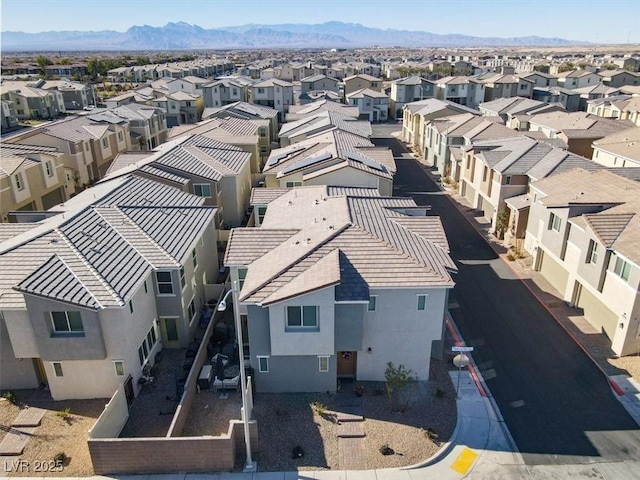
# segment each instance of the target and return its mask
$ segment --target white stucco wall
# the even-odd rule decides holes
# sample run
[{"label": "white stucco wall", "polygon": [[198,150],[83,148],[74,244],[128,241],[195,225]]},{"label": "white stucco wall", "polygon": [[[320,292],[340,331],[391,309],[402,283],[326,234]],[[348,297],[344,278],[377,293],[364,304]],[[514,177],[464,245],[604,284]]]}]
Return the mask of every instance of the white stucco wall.
[{"label": "white stucco wall", "polygon": [[[446,297],[446,290],[441,288],[435,289],[422,288],[401,290],[371,289],[369,295],[377,295],[376,312],[365,312],[363,331],[363,351],[357,356],[357,380],[384,381],[384,374],[388,361],[393,362],[396,367],[400,364],[414,371],[420,381],[428,380],[432,341],[441,339],[443,319]],[[417,310],[417,294],[427,294],[426,308],[423,312]],[[370,347],[372,353],[366,353]]]}]

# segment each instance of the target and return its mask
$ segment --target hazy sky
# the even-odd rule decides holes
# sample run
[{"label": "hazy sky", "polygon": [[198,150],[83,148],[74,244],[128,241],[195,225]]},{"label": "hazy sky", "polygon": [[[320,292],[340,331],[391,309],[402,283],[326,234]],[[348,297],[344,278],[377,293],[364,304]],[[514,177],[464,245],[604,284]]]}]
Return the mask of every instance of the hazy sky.
[{"label": "hazy sky", "polygon": [[372,27],[427,31],[440,34],[456,33],[480,36],[494,36],[505,37],[534,35],[604,43],[640,43],[640,0],[378,0],[323,0],[316,2],[304,0],[37,0],[1,0],[1,30],[6,31],[39,32],[53,30],[109,30],[124,31],[133,25],[162,26],[169,22],[183,21],[206,28],[213,28],[251,23],[273,24],[278,23],[321,23],[334,20],[361,24]]}]

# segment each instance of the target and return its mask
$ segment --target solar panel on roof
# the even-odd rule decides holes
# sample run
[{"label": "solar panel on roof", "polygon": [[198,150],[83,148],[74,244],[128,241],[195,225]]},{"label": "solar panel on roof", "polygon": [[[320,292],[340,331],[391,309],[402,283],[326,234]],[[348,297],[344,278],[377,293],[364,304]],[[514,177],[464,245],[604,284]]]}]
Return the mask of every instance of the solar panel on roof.
[{"label": "solar panel on roof", "polygon": [[314,156],[311,156],[296,162],[282,171],[283,175],[294,171],[317,163],[328,159],[332,158],[332,154],[329,152]]},{"label": "solar panel on roof", "polygon": [[361,163],[370,167],[378,171],[385,172],[387,171],[384,166],[364,156],[357,153],[351,152],[344,152],[344,156],[349,159]]},{"label": "solar panel on roof", "polygon": [[306,146],[297,146],[285,152],[281,152],[276,154],[272,154],[267,161],[266,166],[269,167],[276,165],[282,160],[300,151],[305,150]]}]

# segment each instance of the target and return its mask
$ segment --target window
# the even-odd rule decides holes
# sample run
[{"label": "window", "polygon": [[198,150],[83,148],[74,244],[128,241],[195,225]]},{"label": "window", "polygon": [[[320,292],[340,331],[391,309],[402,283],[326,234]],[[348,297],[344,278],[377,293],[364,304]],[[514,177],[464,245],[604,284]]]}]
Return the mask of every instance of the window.
[{"label": "window", "polygon": [[171,272],[167,271],[156,271],[156,279],[158,287],[158,293],[160,294],[173,295],[173,287],[171,275]]},{"label": "window", "polygon": [[257,357],[258,361],[258,371],[261,373],[268,373],[269,371],[269,357],[267,356],[259,356]]},{"label": "window", "polygon": [[264,88],[260,88],[256,89],[259,91],[256,93],[260,94],[264,94]]},{"label": "window", "polygon": [[293,181],[289,182],[290,181],[286,182],[286,187],[289,188],[298,187],[302,186],[302,182],[295,182]]},{"label": "window", "polygon": [[84,144],[85,148],[85,151],[89,151],[89,144],[88,142]]},{"label": "window", "polygon": [[586,259],[586,263],[596,264],[597,263],[598,255],[598,245],[594,240],[590,240]]},{"label": "window", "polygon": [[145,362],[148,358],[156,342],[157,338],[155,328],[156,330],[156,323],[154,319],[154,323],[139,347],[138,351],[140,366],[143,366]]},{"label": "window", "polygon": [[190,101],[186,101],[186,107],[190,107],[192,106]]},{"label": "window", "polygon": [[370,296],[368,305],[367,310],[370,311],[376,311],[377,300],[377,296]]},{"label": "window", "polygon": [[148,282],[144,281],[144,289],[145,293],[148,293],[148,290],[147,283]]},{"label": "window", "polygon": [[417,309],[418,311],[422,311],[426,310],[426,305],[427,295],[417,295]]},{"label": "window", "polygon": [[62,334],[79,333],[84,333],[80,312],[74,311],[54,311],[50,312],[53,326],[54,333]]},{"label": "window", "polygon": [[52,177],[53,175],[53,169],[51,161],[46,161],[45,163],[45,167],[46,173],[48,177]]},{"label": "window", "polygon": [[108,146],[108,137],[107,139],[106,137],[102,139],[102,144],[103,148],[107,148]]},{"label": "window", "polygon": [[259,130],[259,136],[263,138],[267,136],[267,129],[263,127],[260,127]]},{"label": "window", "polygon": [[622,280],[628,281],[631,268],[631,264],[619,257],[617,257],[614,269],[614,273],[619,276]]},{"label": "window", "polygon": [[266,206],[258,206],[257,209],[258,223],[261,224],[266,214],[267,208]]},{"label": "window", "polygon": [[265,146],[261,146],[260,148],[260,152],[263,156],[267,154],[267,147]]},{"label": "window", "polygon": [[211,193],[211,186],[208,184],[194,184],[194,194],[198,196],[209,198],[212,196]]},{"label": "window", "polygon": [[129,307],[130,313],[134,313],[134,309],[132,300],[130,300],[129,303]]},{"label": "window", "polygon": [[114,365],[116,374],[118,376],[123,376],[125,375],[124,362],[122,361],[114,361]]},{"label": "window", "polygon": [[319,372],[328,372],[329,370],[329,357],[327,356],[320,356],[318,357],[319,361]]},{"label": "window", "polygon": [[197,253],[195,247],[192,251],[192,256],[194,271],[198,264],[197,259]]},{"label": "window", "polygon": [[57,362],[53,362],[53,366],[56,377],[63,377],[63,371],[61,363]]},{"label": "window", "polygon": [[245,280],[247,273],[247,268],[238,268],[238,279],[239,289],[241,290]]},{"label": "window", "polygon": [[192,298],[191,301],[188,306],[188,318],[191,323],[195,317],[196,310],[195,305],[195,298]]},{"label": "window", "polygon": [[23,173],[19,172],[18,173],[14,175],[14,179],[16,186],[16,187],[19,191],[24,189],[24,186],[22,174]]},{"label": "window", "polygon": [[555,214],[552,212],[549,219],[548,230],[555,230],[553,231],[559,232],[561,228],[561,224],[562,222],[559,216]]},{"label": "window", "polygon": [[182,289],[184,289],[186,285],[185,274],[185,272],[184,267],[181,267],[180,270],[180,280]]},{"label": "window", "polygon": [[510,176],[506,176],[505,179],[505,185],[510,185],[512,182],[512,177]]},{"label": "window", "polygon": [[117,134],[118,141],[123,141],[123,137],[124,139],[122,132],[118,131]]},{"label": "window", "polygon": [[287,309],[287,327],[292,328],[318,328],[318,306],[289,306]]}]

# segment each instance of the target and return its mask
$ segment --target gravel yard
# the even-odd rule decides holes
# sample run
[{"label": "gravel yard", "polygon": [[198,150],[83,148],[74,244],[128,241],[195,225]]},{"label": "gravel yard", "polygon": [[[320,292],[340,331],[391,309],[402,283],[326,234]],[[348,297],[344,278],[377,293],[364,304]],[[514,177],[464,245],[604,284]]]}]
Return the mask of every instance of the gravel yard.
[{"label": "gravel yard", "polygon": [[[21,456],[13,457],[3,457],[8,463],[7,476],[53,476],[64,477],[93,475],[93,469],[87,445],[87,432],[91,428],[102,411],[109,399],[81,400],[72,400],[55,402],[46,398],[49,392],[29,391],[15,391],[18,401],[17,406],[5,401],[0,402],[0,440],[6,433],[7,429],[23,407],[27,405],[47,410],[40,425],[28,442]],[[68,458],[60,471],[47,470],[55,455],[63,451]],[[67,408],[71,411],[66,420],[55,413]],[[20,468],[11,468],[17,465],[16,461],[21,461]]]},{"label": "gravel yard", "polygon": [[[383,383],[358,382],[365,387],[362,402],[368,469],[407,466],[423,461],[437,452],[443,442],[447,441],[453,432],[456,422],[455,392],[447,373],[448,364],[432,360],[430,385],[423,384],[404,413],[391,412]],[[260,471],[340,469],[338,450],[337,425],[333,419],[338,411],[336,395],[319,394],[257,394],[255,398],[254,415],[258,420],[261,451],[256,456]],[[397,454],[385,456],[380,453],[380,447],[387,443]],[[303,448],[304,456],[298,459],[292,459],[292,449],[298,445]],[[313,402],[323,403],[327,408],[321,417],[312,406]],[[347,384],[339,395],[353,395],[353,385]],[[425,432],[430,428],[439,435],[434,442]],[[439,398],[434,393],[439,389],[446,393]]]}]

